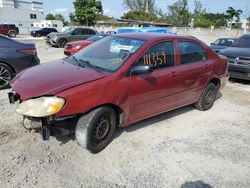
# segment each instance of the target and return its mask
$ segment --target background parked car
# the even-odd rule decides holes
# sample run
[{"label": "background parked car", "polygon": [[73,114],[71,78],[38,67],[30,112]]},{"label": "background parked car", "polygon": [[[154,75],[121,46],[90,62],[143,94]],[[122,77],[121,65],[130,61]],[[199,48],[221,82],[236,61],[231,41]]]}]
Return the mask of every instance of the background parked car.
[{"label": "background parked car", "polygon": [[56,46],[62,48],[66,45],[66,43],[74,41],[84,40],[98,33],[97,31],[92,29],[86,28],[70,28],[61,33],[52,33],[48,35],[47,34],[46,43],[50,44],[48,45]]},{"label": "background parked car", "polygon": [[86,40],[71,42],[66,44],[64,48],[64,54],[68,56],[72,55],[89,45],[105,37],[110,36],[110,34],[96,34],[98,35],[93,35],[95,36],[90,37]]},{"label": "background parked car", "polygon": [[55,29],[53,28],[43,28],[38,30],[32,31],[31,32],[31,36],[36,37],[47,36],[49,34],[53,32],[57,32],[55,33],[59,32]]},{"label": "background parked car", "polygon": [[222,37],[222,38],[217,39],[217,40],[210,44],[210,48],[212,48],[216,53],[219,52],[219,51],[224,49],[228,47],[233,44],[233,43],[235,40],[235,38]]},{"label": "background parked car", "polygon": [[15,38],[17,34],[18,36],[19,32],[19,29],[13,24],[0,24],[0,34],[6,35],[10,37],[11,38]]},{"label": "background parked car", "polygon": [[32,66],[39,64],[40,62],[39,58],[37,56],[37,51],[35,45],[32,43],[24,43],[13,40],[2,35],[0,35],[0,89],[3,89],[8,87],[10,81],[16,74],[25,69]]},{"label": "background parked car", "polygon": [[219,54],[221,54],[227,57],[229,61],[229,76],[233,78],[237,78],[241,79],[250,80],[250,34],[247,34],[243,35],[237,39],[235,41],[231,46],[219,52]]}]

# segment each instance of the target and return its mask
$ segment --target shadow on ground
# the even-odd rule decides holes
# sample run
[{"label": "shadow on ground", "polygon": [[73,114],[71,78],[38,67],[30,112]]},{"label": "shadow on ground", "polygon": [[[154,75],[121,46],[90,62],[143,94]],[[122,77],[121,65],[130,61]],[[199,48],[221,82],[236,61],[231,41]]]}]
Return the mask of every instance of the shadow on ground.
[{"label": "shadow on ground", "polygon": [[233,83],[237,83],[245,85],[250,85],[250,80],[246,80],[233,78],[229,78],[229,82]]},{"label": "shadow on ground", "polygon": [[194,182],[186,182],[183,184],[182,184],[180,188],[213,188],[211,185],[207,184],[202,181],[196,181]]}]

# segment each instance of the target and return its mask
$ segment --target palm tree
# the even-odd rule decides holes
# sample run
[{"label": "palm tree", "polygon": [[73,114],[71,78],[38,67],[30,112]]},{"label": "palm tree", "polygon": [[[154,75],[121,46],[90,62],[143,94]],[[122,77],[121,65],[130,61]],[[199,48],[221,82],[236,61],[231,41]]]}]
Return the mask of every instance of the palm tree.
[{"label": "palm tree", "polygon": [[235,16],[237,18],[236,22],[238,22],[240,19],[240,13],[241,15],[243,11],[241,10],[236,10],[232,7],[229,7],[227,11],[226,12],[228,17],[230,21],[230,28],[232,28],[232,23]]}]

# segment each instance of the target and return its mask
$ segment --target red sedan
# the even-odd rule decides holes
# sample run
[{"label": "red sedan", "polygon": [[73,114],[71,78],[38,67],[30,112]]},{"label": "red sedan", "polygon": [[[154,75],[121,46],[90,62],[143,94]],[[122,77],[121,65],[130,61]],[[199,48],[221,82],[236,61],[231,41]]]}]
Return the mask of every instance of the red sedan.
[{"label": "red sedan", "polygon": [[91,37],[90,37],[86,40],[84,40],[72,42],[67,43],[64,48],[64,54],[68,56],[72,55],[89,45],[105,37],[110,36],[110,34],[99,34],[95,35]]},{"label": "red sedan", "polygon": [[82,50],[74,55],[52,63],[46,63],[24,71],[17,75],[11,83],[12,88],[14,92],[9,93],[9,99],[11,103],[18,102],[16,111],[32,122],[32,128],[40,129],[45,141],[57,132],[65,134],[75,132],[76,139],[78,144],[94,153],[99,152],[109,144],[117,127],[124,127],[136,122],[192,103],[197,109],[205,111],[212,107],[219,89],[225,84],[226,80],[228,62],[226,58],[217,54],[204,43],[195,38],[157,33],[126,33],[111,36],[98,41]]}]

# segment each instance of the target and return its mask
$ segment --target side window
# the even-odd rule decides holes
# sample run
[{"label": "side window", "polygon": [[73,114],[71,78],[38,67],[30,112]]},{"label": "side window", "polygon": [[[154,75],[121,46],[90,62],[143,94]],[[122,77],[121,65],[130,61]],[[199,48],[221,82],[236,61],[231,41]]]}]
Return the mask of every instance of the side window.
[{"label": "side window", "polygon": [[173,42],[167,41],[169,42],[163,42],[156,44],[149,49],[147,51],[137,62],[137,63],[142,64],[148,64],[152,65],[154,69],[156,69],[174,66],[174,47]]},{"label": "side window", "polygon": [[89,34],[88,31],[88,29],[81,29],[81,33],[82,35],[86,35]]},{"label": "side window", "polygon": [[93,29],[88,29],[88,34],[92,34],[90,35],[95,34],[95,31],[91,30]]},{"label": "side window", "polygon": [[74,35],[81,35],[81,29],[76,29],[72,32],[74,32]]},{"label": "side window", "polygon": [[201,61],[205,61],[207,58],[206,54],[204,49],[195,43],[191,42],[183,41],[184,42],[179,42],[178,45],[179,47],[181,60],[181,64],[193,63],[194,62]]}]

